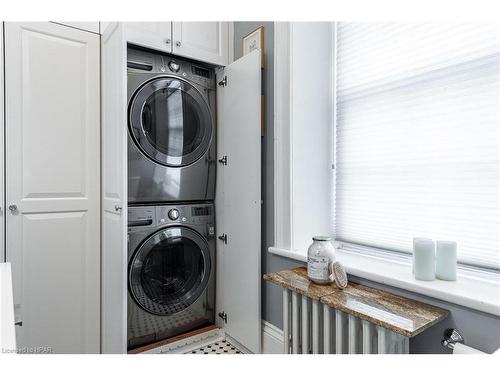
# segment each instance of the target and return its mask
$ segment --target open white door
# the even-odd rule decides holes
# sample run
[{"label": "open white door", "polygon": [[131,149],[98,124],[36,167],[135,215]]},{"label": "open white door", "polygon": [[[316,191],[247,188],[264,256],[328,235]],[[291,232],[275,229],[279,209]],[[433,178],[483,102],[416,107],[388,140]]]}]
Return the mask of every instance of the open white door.
[{"label": "open white door", "polygon": [[102,171],[102,256],[102,282],[101,313],[102,324],[101,335],[101,343],[102,353],[126,353],[127,329],[127,242],[126,238],[127,228],[127,137],[126,110],[127,106],[126,95],[126,42],[122,23],[112,23],[106,29],[101,39],[102,67]]},{"label": "open white door", "polygon": [[227,238],[227,244],[224,240],[219,241],[218,252],[220,258],[218,273],[218,314],[226,317],[225,330],[228,335],[256,354],[260,352],[261,318],[261,126],[261,72],[259,51],[253,51],[225,68],[219,76],[218,95],[219,114],[218,139],[218,158],[227,162],[219,164],[217,209],[218,215],[217,230],[219,238]]}]

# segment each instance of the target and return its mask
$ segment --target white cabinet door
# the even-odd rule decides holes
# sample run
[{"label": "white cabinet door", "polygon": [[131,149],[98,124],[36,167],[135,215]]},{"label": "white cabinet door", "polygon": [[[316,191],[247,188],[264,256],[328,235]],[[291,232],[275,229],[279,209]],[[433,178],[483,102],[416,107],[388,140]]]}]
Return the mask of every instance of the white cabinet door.
[{"label": "white cabinet door", "polygon": [[122,23],[112,23],[105,28],[101,41],[102,63],[102,191],[102,300],[102,353],[126,353],[127,317],[127,244],[127,150],[126,146],[127,134],[127,127],[126,116],[127,111],[126,88],[126,40]]},{"label": "white cabinet door", "polygon": [[229,33],[229,26],[228,22],[173,22],[173,53],[177,55],[191,58],[218,65],[228,65]]},{"label": "white cabinet door", "polygon": [[219,80],[226,78],[227,85],[218,90],[219,106],[218,149],[218,158],[227,157],[227,165],[219,167],[217,191],[219,195],[217,199],[218,236],[227,235],[227,244],[219,241],[218,254],[222,259],[219,270],[218,287],[217,292],[223,296],[218,299],[218,312],[224,311],[227,316],[226,333],[241,344],[255,353],[260,353],[261,311],[261,148],[260,112],[261,108],[261,82],[260,55],[259,51],[254,51],[226,67]]},{"label": "white cabinet door", "polygon": [[10,210],[7,214],[6,233],[7,260],[12,262],[14,297],[18,315],[22,320],[22,327],[17,327],[18,348],[38,348],[57,353],[98,353],[100,349],[100,167],[100,112],[99,35],[51,23],[6,23],[5,27],[6,143],[6,200]]},{"label": "white cabinet door", "polygon": [[127,41],[140,46],[146,47],[165,52],[170,53],[172,52],[172,22],[127,22],[125,23]]}]

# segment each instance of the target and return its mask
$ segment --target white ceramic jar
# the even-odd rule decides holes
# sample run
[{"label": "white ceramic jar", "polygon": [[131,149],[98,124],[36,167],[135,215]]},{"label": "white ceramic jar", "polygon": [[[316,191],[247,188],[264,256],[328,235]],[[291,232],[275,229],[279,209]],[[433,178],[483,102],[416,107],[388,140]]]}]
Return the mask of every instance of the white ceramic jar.
[{"label": "white ceramic jar", "polygon": [[330,273],[330,269],[329,265],[335,261],[335,249],[331,241],[331,238],[326,236],[315,236],[313,239],[313,243],[309,246],[308,250],[307,273],[310,280],[319,284],[327,284],[331,282],[329,278]]}]

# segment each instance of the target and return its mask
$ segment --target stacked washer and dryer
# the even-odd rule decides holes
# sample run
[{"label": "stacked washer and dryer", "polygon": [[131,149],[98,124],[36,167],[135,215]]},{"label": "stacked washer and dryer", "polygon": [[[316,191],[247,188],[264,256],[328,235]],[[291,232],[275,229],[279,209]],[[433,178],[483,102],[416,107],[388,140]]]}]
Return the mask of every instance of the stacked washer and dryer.
[{"label": "stacked washer and dryer", "polygon": [[215,175],[216,171],[215,120],[216,87],[214,70],[202,64],[129,46],[128,53],[128,202],[128,346],[129,350],[175,336],[213,323],[215,319]]}]

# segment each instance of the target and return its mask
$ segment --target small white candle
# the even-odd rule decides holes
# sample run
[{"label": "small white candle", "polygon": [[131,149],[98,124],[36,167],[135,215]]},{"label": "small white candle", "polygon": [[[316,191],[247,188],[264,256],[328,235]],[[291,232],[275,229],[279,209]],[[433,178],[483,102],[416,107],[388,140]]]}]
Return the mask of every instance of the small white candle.
[{"label": "small white candle", "polygon": [[452,241],[436,241],[436,277],[439,279],[449,281],[455,281],[456,279],[457,251],[457,246],[456,242]]},{"label": "small white candle", "polygon": [[414,271],[415,279],[420,280],[427,281],[431,281],[435,279],[436,262],[435,255],[435,245],[433,240],[426,238],[413,238],[413,248]]}]

